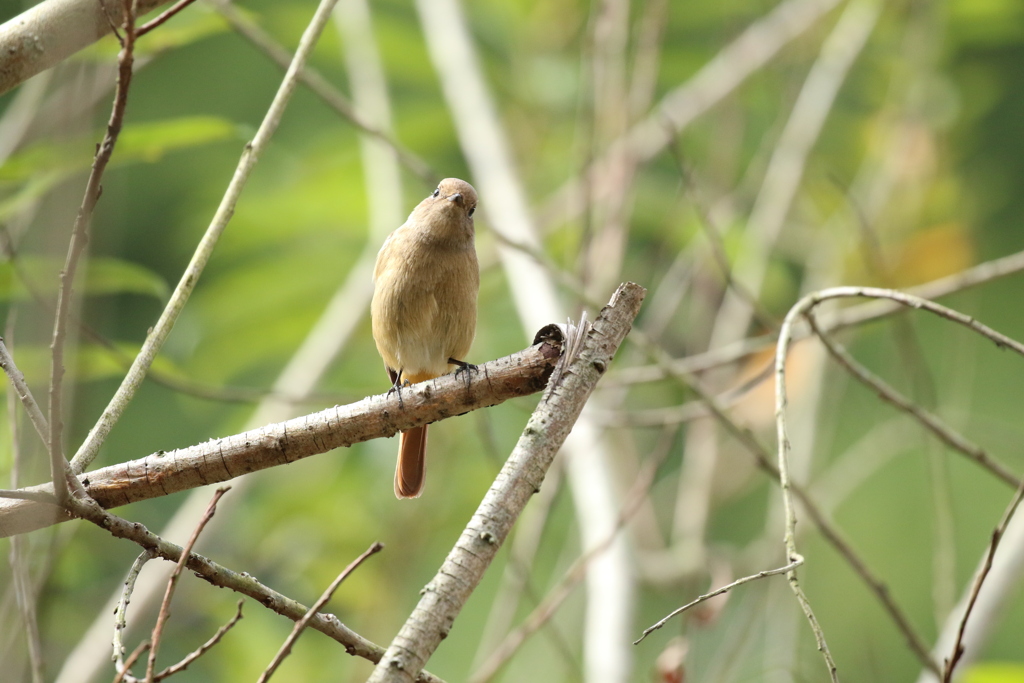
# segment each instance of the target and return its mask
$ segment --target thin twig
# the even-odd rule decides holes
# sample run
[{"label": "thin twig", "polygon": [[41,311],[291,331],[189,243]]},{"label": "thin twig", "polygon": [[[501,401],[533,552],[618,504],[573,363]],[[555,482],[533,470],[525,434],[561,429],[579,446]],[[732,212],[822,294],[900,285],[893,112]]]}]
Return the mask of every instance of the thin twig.
[{"label": "thin twig", "polygon": [[[44,683],[43,654],[38,625],[37,606],[37,598],[28,564],[29,559],[26,553],[28,539],[22,536],[18,536],[11,539],[8,558],[11,572],[11,582],[22,624],[28,651],[32,683]],[[13,488],[19,485],[22,463],[21,432],[18,416],[18,400],[10,390],[7,394],[7,408],[11,447],[10,481]],[[13,337],[14,322],[17,310],[13,309],[8,315],[5,333],[9,339]],[[8,352],[0,339],[0,346],[6,354]]]},{"label": "thin twig", "polygon": [[214,635],[198,648],[184,657],[182,660],[175,664],[166,668],[154,676],[154,681],[160,681],[184,670],[191,664],[217,644],[230,629],[234,627],[244,614],[242,612],[244,600],[239,600],[237,604],[236,612],[229,621],[220,627]]},{"label": "thin twig", "polygon": [[[790,488],[823,536],[840,554],[881,603],[907,641],[911,649],[925,667],[938,674],[939,670],[922,638],[915,631],[908,618],[892,597],[884,583],[874,575],[867,565],[818,506],[802,486],[792,481]],[[672,358],[638,329],[634,329],[630,337],[642,346],[657,362],[660,369],[669,377],[673,377],[693,391],[706,403],[712,414],[727,431],[750,452],[761,469],[778,481],[779,472],[770,452],[749,429],[736,423],[714,396],[707,392],[693,374],[678,370]]]},{"label": "thin twig", "polygon": [[327,23],[336,0],[321,0],[313,18],[303,34],[295,55],[267,112],[253,140],[245,146],[234,175],[208,228],[159,319],[147,336],[143,346],[114,396],[72,459],[71,468],[74,473],[81,473],[95,458],[101,446],[140,386],[149,368],[162,346],[200,277],[220,236],[234,213],[235,207],[252,170],[275,132],[294,91],[301,71],[317,40]]},{"label": "thin twig", "polygon": [[51,347],[52,353],[49,393],[49,432],[47,440],[51,465],[51,473],[58,502],[66,506],[70,494],[66,476],[68,465],[62,444],[63,418],[62,398],[64,367],[64,352],[71,305],[71,292],[79,262],[89,238],[89,231],[95,207],[102,191],[101,181],[114,149],[123,124],[133,67],[135,34],[135,14],[137,7],[135,0],[123,0],[125,34],[118,60],[118,73],[113,104],[105,135],[96,152],[81,205],[76,216],[64,268],[61,272]]},{"label": "thin twig", "polygon": [[119,669],[113,680],[113,683],[121,683],[128,675],[130,669],[135,663],[141,655],[149,649],[150,645],[149,641],[143,641],[135,648],[124,663],[124,667]]},{"label": "thin twig", "polygon": [[[185,566],[198,577],[217,587],[227,588],[252,598],[265,607],[294,621],[299,619],[309,611],[307,607],[264,585],[247,573],[234,571],[194,552],[188,555]],[[183,555],[183,548],[151,532],[142,523],[132,522],[104,510],[92,498],[73,499],[77,516],[98,526],[117,538],[129,540],[158,557],[177,563]],[[309,625],[343,645],[347,653],[377,663],[385,653],[384,649],[348,628],[332,615],[317,614]],[[443,683],[440,679],[425,671],[415,679],[421,683]]]},{"label": "thin twig", "polygon": [[[122,661],[124,654],[123,633],[127,625],[127,610],[138,578],[144,565],[157,555],[147,548],[138,556],[131,566],[124,582],[115,612],[114,634],[112,639],[113,649],[113,657],[115,668],[119,676],[123,678],[126,674],[130,675],[128,671],[134,661],[130,663]],[[149,642],[145,640],[144,644],[148,650]],[[136,649],[136,653],[140,650]]]},{"label": "thin twig", "polygon": [[687,610],[710,599],[723,594],[741,585],[770,576],[785,574],[798,568],[804,561],[802,557],[798,558],[786,566],[770,570],[766,570],[744,577],[706,594],[700,596],[694,600],[678,608],[651,626],[644,630],[641,636],[633,643],[636,645],[643,641],[650,633],[663,627],[669,620]]},{"label": "thin twig", "polygon": [[182,570],[190,555],[192,549],[203,529],[215,513],[217,504],[230,487],[222,487],[217,489],[207,508],[184,547],[180,558],[168,581],[165,593],[151,638],[151,646],[148,657],[146,681],[150,683],[154,682],[156,659],[161,642],[164,627],[170,615],[170,603]]},{"label": "thin twig", "polygon": [[[785,542],[787,554],[792,557],[797,555],[795,544],[795,531],[796,519],[791,497],[791,483],[789,479],[787,456],[789,445],[785,418],[786,398],[785,375],[785,362],[793,336],[792,329],[794,322],[822,302],[833,298],[854,297],[882,298],[889,299],[902,305],[925,310],[967,327],[997,344],[1001,348],[1009,348],[1024,356],[1024,345],[955,310],[915,296],[892,290],[864,287],[837,287],[809,294],[796,303],[790,310],[783,324],[776,353],[776,422],[778,442],[778,466],[783,495],[786,525]],[[788,575],[792,587],[810,623],[833,676],[835,670],[822,633],[793,572]]]},{"label": "thin twig", "polygon": [[49,434],[49,429],[47,421],[33,395],[27,383],[23,374],[18,368],[3,339],[0,337],[0,366],[8,376],[36,431],[42,439],[44,444],[48,444]]},{"label": "thin twig", "polygon": [[[696,373],[736,362],[772,346],[777,341],[777,335],[773,333],[743,339],[709,351],[648,366],[635,367],[620,371],[607,379],[607,386],[652,382],[673,376],[669,368],[682,373]],[[1024,250],[1010,255],[982,263],[957,273],[909,289],[905,292],[926,299],[936,299],[1024,271]],[[907,306],[894,301],[882,299],[856,305],[820,317],[820,326],[827,334],[877,320],[905,311]],[[809,327],[800,325],[793,330],[795,342],[812,334]]]},{"label": "thin twig", "polygon": [[323,593],[302,618],[296,621],[292,631],[281,646],[273,659],[258,679],[257,683],[266,683],[282,662],[290,653],[294,644],[313,618],[331,598],[342,582],[349,576],[369,557],[383,550],[384,545],[375,541],[371,546],[345,568]]},{"label": "thin twig", "polygon": [[183,10],[196,0],[179,0],[176,4],[169,8],[153,19],[139,27],[136,33],[136,38],[141,37],[158,27]]},{"label": "thin twig", "polygon": [[961,620],[951,655],[945,660],[942,675],[942,683],[950,683],[956,666],[964,652],[963,641],[969,618],[977,601],[982,587],[992,567],[995,554],[1008,525],[1024,497],[1024,482],[1022,482],[1005,511],[997,527],[993,532],[986,557],[982,567],[975,578],[964,614]]},{"label": "thin twig", "polygon": [[820,329],[813,311],[808,311],[805,317],[814,332],[820,339],[834,359],[856,379],[868,387],[882,399],[910,415],[944,443],[976,462],[995,476],[1011,486],[1020,486],[1021,480],[1009,468],[989,456],[985,450],[974,444],[947,425],[939,418],[904,396],[861,364],[841,345]]}]

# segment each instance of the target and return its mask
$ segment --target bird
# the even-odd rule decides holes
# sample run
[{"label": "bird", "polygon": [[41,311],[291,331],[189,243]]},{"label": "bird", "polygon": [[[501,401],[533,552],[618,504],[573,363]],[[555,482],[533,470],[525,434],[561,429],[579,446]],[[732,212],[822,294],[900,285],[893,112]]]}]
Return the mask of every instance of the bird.
[{"label": "bird", "polygon": [[[441,180],[435,190],[415,207],[404,224],[386,238],[377,256],[373,276],[374,289],[371,304],[372,335],[392,384],[392,391],[398,391],[400,402],[402,385],[426,381],[447,373],[456,365],[456,372],[476,370],[475,366],[464,361],[475,338],[479,284],[479,270],[475,246],[474,214],[477,206],[477,192],[468,182],[455,178]],[[394,484],[395,495],[400,499],[419,497],[424,486],[427,424],[401,432]]]}]

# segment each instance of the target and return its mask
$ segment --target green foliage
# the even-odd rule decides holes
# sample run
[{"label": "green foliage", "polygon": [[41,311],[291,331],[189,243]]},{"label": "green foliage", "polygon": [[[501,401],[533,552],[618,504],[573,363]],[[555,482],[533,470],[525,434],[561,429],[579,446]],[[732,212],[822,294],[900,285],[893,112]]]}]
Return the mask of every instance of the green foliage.
[{"label": "green foliage", "polygon": [[[113,257],[97,257],[91,259],[81,282],[76,284],[76,289],[83,294],[93,296],[113,294],[139,294],[165,300],[169,292],[166,280],[140,264],[121,260]],[[0,301],[28,301],[38,297],[48,298],[56,295],[60,283],[50,275],[58,272],[63,263],[55,258],[32,256],[27,256],[16,260],[0,263]]]},{"label": "green foliage", "polygon": [[1016,663],[998,663],[992,662],[975,664],[965,671],[963,678],[964,683],[1019,683],[1024,682],[1024,665]]},{"label": "green foliage", "polygon": [[[946,4],[889,3],[811,147],[758,294],[764,309],[780,318],[806,290],[838,284],[911,286],[1024,247],[1021,65],[1024,55],[1024,11],[1009,0],[952,0]],[[718,232],[731,265],[752,249],[749,216],[793,104],[839,12],[823,19],[701,116],[658,155],[628,175],[620,271],[614,238],[601,243],[601,207],[570,216],[551,194],[607,149],[594,99],[600,53],[594,39],[601,2],[464,2],[518,171],[551,259],[573,278],[631,278],[652,289],[638,327],[664,316],[658,342],[680,358],[708,349],[725,283],[708,243],[708,229]],[[241,152],[273,97],[281,71],[201,2],[142,39],[127,114],[92,226],[88,258],[75,285],[82,321],[114,345],[114,351],[74,330],[68,366],[68,447],[72,452],[103,409],[210,221]],[[199,550],[309,605],[350,559],[379,539],[387,548],[354,575],[327,608],[355,630],[385,645],[408,615],[512,448],[536,400],[534,396],[432,426],[426,491],[418,501],[395,501],[391,491],[396,440],[378,440],[239,479]],[[300,87],[155,368],[163,377],[210,389],[241,387],[269,391],[363,251],[374,249],[359,132]],[[800,346],[793,353],[811,371],[790,375],[791,415],[810,424],[794,433],[800,475],[866,563],[881,577],[927,643],[936,638],[950,600],[964,589],[1010,494],[1006,487],[937,446],[873,395]],[[22,141],[0,166],[0,302],[20,367],[44,404],[54,298],[83,184],[107,118],[116,40],[107,38],[60,67]],[[635,633],[715,584],[779,564],[778,490],[734,441],[720,434],[710,446],[689,423],[674,435],[647,502],[626,530],[636,565]],[[899,327],[888,321],[848,331],[842,339],[863,362],[1021,472],[1020,362],[935,319],[911,319],[915,362],[907,361]],[[743,586],[720,607],[680,618],[634,649],[633,681],[651,681],[660,654],[685,635],[687,681],[744,681],[784,672],[797,680],[823,680],[820,658],[782,577]],[[845,680],[912,680],[921,667],[871,593],[801,515],[802,577]],[[33,565],[44,584],[40,622],[51,675],[122,580],[136,550],[78,523],[33,536]],[[471,177],[411,2],[370,2],[399,140],[444,175]],[[580,553],[578,513],[562,473],[530,567],[512,566],[506,547],[428,667],[451,682],[468,678],[495,606],[504,573],[528,579],[511,624],[520,624]],[[147,381],[96,463],[104,466],[237,432],[252,418],[251,404],[205,398]],[[667,3],[652,100],[625,115],[623,129],[643,119],[774,2]],[[549,626],[532,637],[497,681],[583,681],[584,588],[577,588]],[[291,627],[251,601],[237,630],[175,681],[254,680]],[[479,328],[470,360],[480,362],[516,351],[533,336],[520,326],[490,225],[480,219],[477,240],[482,267]],[[364,311],[303,413],[388,389]],[[186,576],[168,628],[167,660],[196,646],[233,613],[234,599]],[[1005,614],[979,661],[963,672],[965,683],[1019,682],[1024,609],[1020,595],[1006,597]],[[362,680],[369,670],[328,639],[307,633],[281,673],[283,680]],[[944,300],[1016,338],[1024,338],[1019,277]],[[616,484],[622,494],[662,439],[662,429],[608,427]],[[662,381],[606,391],[598,408],[616,413],[678,406],[695,397],[676,381]],[[242,9],[292,50],[315,3],[253,0]],[[690,501],[680,499],[680,478],[708,452],[718,460],[705,485],[707,523],[692,547],[682,543]],[[773,438],[771,386],[768,382],[741,396],[730,409],[767,444]],[[339,34],[329,28],[312,62],[341,92],[350,93]],[[701,377],[714,392],[726,392],[766,368],[769,351]],[[158,531],[185,497],[180,494],[118,510]],[[22,428],[22,484],[48,480],[48,466],[32,431]],[[655,2],[631,3],[623,70],[632,85],[642,19]],[[405,172],[402,195],[391,198],[404,214],[430,190]],[[613,382],[648,359],[627,345],[606,379]],[[0,633],[0,653],[20,681],[24,654]],[[0,425],[0,472],[11,472],[10,424]],[[153,618],[141,611],[132,617],[134,647]],[[952,511],[951,538],[942,538],[936,505]],[[575,290],[560,292],[574,313],[581,307]],[[0,587],[10,586],[10,568],[2,565]],[[0,98],[9,113],[19,93]],[[0,4],[13,17],[22,3]],[[603,258],[586,262],[596,243]]]}]

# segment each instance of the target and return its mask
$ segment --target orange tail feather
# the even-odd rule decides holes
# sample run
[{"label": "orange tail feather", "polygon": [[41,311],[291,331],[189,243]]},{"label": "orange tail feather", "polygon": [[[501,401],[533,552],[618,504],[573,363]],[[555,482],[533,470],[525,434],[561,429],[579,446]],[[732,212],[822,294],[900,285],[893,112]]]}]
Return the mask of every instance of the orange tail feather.
[{"label": "orange tail feather", "polygon": [[394,484],[395,495],[400,499],[417,497],[422,493],[425,477],[425,457],[427,434],[427,425],[400,432],[399,452]]}]

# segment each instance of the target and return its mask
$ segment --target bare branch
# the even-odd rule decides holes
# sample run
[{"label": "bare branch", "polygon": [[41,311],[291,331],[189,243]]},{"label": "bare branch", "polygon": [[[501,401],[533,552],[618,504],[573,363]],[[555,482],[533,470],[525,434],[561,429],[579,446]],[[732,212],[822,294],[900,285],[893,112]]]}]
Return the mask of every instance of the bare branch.
[{"label": "bare branch", "polygon": [[[120,24],[125,19],[121,0],[45,0],[0,26],[0,94],[5,93],[29,78],[58,64],[73,54],[112,32],[114,26]],[[141,16],[169,0],[138,0],[137,11]]]},{"label": "bare branch", "polygon": [[93,461],[106,437],[118,420],[141,384],[149,368],[162,346],[200,277],[220,236],[228,223],[251,172],[276,130],[295,89],[299,75],[319,36],[325,27],[336,0],[321,0],[311,22],[304,32],[293,60],[253,140],[245,146],[237,167],[218,208],[183,275],[166,306],[116,393],[72,459],[71,468],[74,473],[81,473]]},{"label": "bare branch", "polygon": [[[931,671],[938,673],[939,669],[921,638],[914,629],[908,618],[892,597],[887,587],[871,570],[802,486],[795,482],[790,482],[790,488],[823,536],[840,554],[876,597],[907,641],[911,649],[925,667]],[[643,346],[656,360],[659,368],[669,376],[674,377],[698,395],[721,425],[754,457],[758,466],[778,482],[780,475],[771,453],[750,430],[734,421],[728,414],[725,407],[707,391],[693,374],[676,369],[676,364],[667,353],[651,341],[640,330],[634,330],[630,338]]]},{"label": "bare branch", "polygon": [[141,37],[158,27],[183,10],[196,0],[179,0],[176,4],[169,8],[153,19],[138,28],[136,32],[136,38]]},{"label": "bare branch", "polygon": [[639,309],[645,290],[637,285],[627,282],[620,287],[595,322],[581,354],[564,375],[564,381],[556,388],[552,383],[532,416],[513,452],[438,573],[428,585],[418,605],[391,644],[370,678],[370,683],[389,681],[412,681],[445,636],[530,498],[540,487],[552,460],[579,416],[585,402],[624,338]]},{"label": "bare branch", "polygon": [[128,674],[128,672],[141,655],[149,649],[150,645],[149,641],[144,641],[135,648],[126,661],[123,668],[116,674],[113,683],[120,683],[125,679]]},{"label": "bare branch", "polygon": [[834,359],[856,379],[868,387],[882,399],[913,417],[922,425],[948,446],[968,457],[1011,486],[1018,486],[1022,480],[1004,465],[987,454],[985,450],[974,444],[947,425],[940,419],[901,394],[853,358],[845,348],[820,329],[813,313],[809,310],[805,317],[814,332],[820,339]]},{"label": "bare branch", "polygon": [[639,644],[652,632],[661,628],[671,619],[679,614],[708,600],[723,594],[739,586],[759,579],[781,574],[785,574],[796,569],[803,562],[803,558],[799,558],[786,566],[770,570],[766,570],[739,579],[709,593],[701,595],[696,599],[678,608],[651,626],[644,630],[640,638],[634,641],[634,645]]},{"label": "bare branch", "polygon": [[611,546],[618,533],[639,509],[641,504],[646,498],[655,480],[658,469],[668,455],[677,430],[676,428],[666,428],[659,445],[652,456],[646,460],[625,499],[612,532],[604,539],[577,558],[554,587],[544,597],[518,628],[510,632],[486,660],[470,677],[470,683],[486,683],[494,678],[505,664],[531,635],[536,632],[552,618],[577,585],[584,579],[588,566]]},{"label": "bare branch", "polygon": [[[669,367],[682,373],[695,373],[736,362],[773,345],[778,337],[774,333],[740,340],[706,352],[678,359],[669,359],[670,365],[660,364],[622,370],[607,379],[607,386],[657,381],[672,376]],[[935,299],[1020,272],[1024,269],[1024,250],[1001,258],[988,261],[958,273],[907,289],[906,293],[926,299]],[[880,299],[848,307],[834,313],[819,316],[819,327],[827,333],[867,323],[905,311],[906,306],[893,300]],[[797,324],[793,329],[794,342],[811,335],[809,327]]]},{"label": "bare branch", "polygon": [[290,653],[294,644],[313,618],[331,598],[342,582],[370,556],[383,550],[384,546],[377,541],[365,551],[345,568],[310,608],[305,615],[296,622],[292,631],[282,645],[272,661],[262,673],[256,683],[266,683],[282,662]]},{"label": "bare branch", "polygon": [[48,440],[49,429],[47,421],[33,395],[27,383],[23,374],[18,368],[3,339],[0,339],[0,366],[8,376],[32,423],[45,445]]},{"label": "bare branch", "polygon": [[[403,406],[396,395],[380,394],[346,406],[337,406],[323,411],[178,450],[164,452],[79,475],[87,493],[105,509],[221,481],[370,439],[392,436],[399,431],[501,403],[508,399],[538,392],[544,388],[559,356],[561,345],[551,339],[507,357],[481,365],[478,378],[469,385],[450,374],[403,390]],[[36,503],[0,501],[0,537],[22,533],[69,519],[66,513]],[[23,497],[53,496],[50,483],[25,489]]]},{"label": "bare branch", "polygon": [[[198,577],[217,587],[227,588],[252,598],[267,608],[294,621],[302,618],[309,610],[302,604],[262,584],[250,574],[231,570],[195,552],[188,555],[184,565]],[[74,499],[75,515],[100,527],[115,537],[132,541],[156,557],[177,563],[183,555],[183,548],[151,532],[141,523],[129,521],[102,509],[92,499]],[[351,630],[331,614],[316,614],[309,626],[342,644],[349,655],[361,657],[375,663],[384,655],[384,649]],[[422,671],[416,680],[422,683],[443,683],[439,678]]]},{"label": "bare branch", "polygon": [[[118,681],[130,675],[129,671],[135,660],[130,657],[128,661],[123,661],[124,651],[123,640],[123,633],[127,625],[127,609],[134,591],[136,582],[145,564],[156,556],[152,551],[146,549],[134,561],[126,577],[115,611],[114,635],[112,640],[113,648],[113,658]],[[144,641],[132,654],[134,658],[138,656],[143,645],[148,649],[149,641]]]},{"label": "bare branch", "polygon": [[165,669],[154,676],[154,680],[159,681],[176,674],[184,670],[191,664],[217,644],[230,629],[234,627],[243,616],[242,611],[244,600],[238,600],[236,612],[229,621],[220,627],[214,635],[198,648],[184,657],[181,661]]},{"label": "bare branch", "polygon": [[65,264],[60,276],[51,346],[51,370],[49,388],[49,433],[46,441],[50,456],[51,472],[55,494],[59,503],[65,505],[70,494],[65,475],[68,466],[62,442],[63,422],[62,408],[64,367],[63,358],[70,313],[71,293],[78,265],[87,243],[94,209],[102,192],[102,178],[113,152],[123,124],[134,63],[135,20],[137,5],[133,0],[123,0],[124,24],[125,35],[118,58],[118,72],[113,104],[103,141],[98,145],[82,201],[75,219]]},{"label": "bare branch", "polygon": [[1024,497],[1024,482],[1022,482],[1006,509],[1002,518],[993,532],[985,560],[980,570],[975,577],[968,600],[956,637],[951,655],[945,660],[942,675],[942,683],[950,683],[955,669],[964,652],[963,642],[969,618],[977,601],[982,587],[992,567],[995,554],[1005,533],[1010,521]]},{"label": "bare branch", "polygon": [[170,615],[170,603],[183,567],[190,555],[191,551],[203,529],[215,513],[217,504],[230,487],[223,487],[217,489],[205,512],[184,547],[181,555],[168,581],[167,586],[155,626],[152,631],[151,644],[148,657],[146,679],[147,683],[153,683],[154,679],[157,654],[160,646],[164,627]]}]

